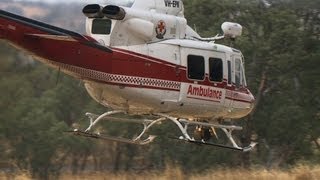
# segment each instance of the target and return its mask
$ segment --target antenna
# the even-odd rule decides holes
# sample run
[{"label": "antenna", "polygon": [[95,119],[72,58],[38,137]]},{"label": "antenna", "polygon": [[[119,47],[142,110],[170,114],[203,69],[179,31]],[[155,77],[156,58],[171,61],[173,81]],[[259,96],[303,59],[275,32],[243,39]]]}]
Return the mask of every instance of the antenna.
[{"label": "antenna", "polygon": [[197,34],[198,32],[197,31],[197,27],[195,23],[194,26],[194,30]]}]

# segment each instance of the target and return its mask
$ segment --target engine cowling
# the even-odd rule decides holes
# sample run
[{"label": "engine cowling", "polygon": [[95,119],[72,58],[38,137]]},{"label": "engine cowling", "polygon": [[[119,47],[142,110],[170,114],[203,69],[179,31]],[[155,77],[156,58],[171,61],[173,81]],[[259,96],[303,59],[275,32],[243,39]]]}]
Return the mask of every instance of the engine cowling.
[{"label": "engine cowling", "polygon": [[109,5],[105,6],[102,10],[102,14],[106,17],[110,19],[119,20],[123,20],[125,18],[126,14],[125,10],[121,7],[113,5]]}]

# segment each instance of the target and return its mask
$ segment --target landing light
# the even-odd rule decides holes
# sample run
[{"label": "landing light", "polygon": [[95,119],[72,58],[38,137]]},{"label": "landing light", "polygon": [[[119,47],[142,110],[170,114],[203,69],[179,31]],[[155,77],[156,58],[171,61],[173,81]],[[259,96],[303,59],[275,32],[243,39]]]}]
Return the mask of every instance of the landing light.
[{"label": "landing light", "polygon": [[224,37],[237,38],[235,37],[241,36],[242,32],[242,26],[240,24],[236,23],[228,22],[224,22],[221,26],[222,29],[224,33]]},{"label": "landing light", "polygon": [[222,35],[217,34],[215,37],[204,38],[200,37],[195,37],[193,38],[197,39],[201,41],[214,42],[217,40],[220,40],[226,38],[230,38],[234,39],[239,36],[241,36],[242,32],[242,26],[240,24],[231,22],[225,22],[221,25],[221,29],[222,29],[224,34]]}]

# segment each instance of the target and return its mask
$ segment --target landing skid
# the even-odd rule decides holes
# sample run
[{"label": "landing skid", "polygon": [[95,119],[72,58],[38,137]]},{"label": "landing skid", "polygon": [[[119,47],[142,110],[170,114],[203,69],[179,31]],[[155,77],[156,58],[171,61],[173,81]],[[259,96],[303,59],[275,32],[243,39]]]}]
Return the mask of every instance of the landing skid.
[{"label": "landing skid", "polygon": [[255,146],[258,143],[252,143],[248,146],[243,148],[230,146],[220,144],[216,143],[208,142],[200,140],[190,140],[184,139],[180,137],[181,138],[171,138],[174,139],[178,140],[182,141],[180,140],[190,143],[200,145],[205,145],[217,147],[227,149],[238,151],[244,152],[248,152],[252,150]]},{"label": "landing skid", "polygon": [[108,136],[99,134],[100,133],[94,133],[82,131],[76,129],[73,131],[68,131],[68,132],[73,134],[77,136],[81,136],[91,138],[97,139],[110,141],[114,141],[124,143],[140,145],[145,145],[151,143],[156,137],[157,136],[150,135],[147,139],[141,140],[132,140],[124,138]]},{"label": "landing skid", "polygon": [[[235,130],[242,130],[242,127],[230,125],[225,125],[202,122],[191,121],[183,119],[174,118],[165,114],[154,114],[159,118],[154,120],[146,119],[143,120],[139,119],[132,119],[109,117],[115,114],[126,113],[122,111],[111,111],[105,113],[101,115],[97,115],[90,113],[85,113],[89,118],[90,123],[88,128],[84,131],[76,129],[68,132],[78,136],[82,136],[90,138],[106,140],[132,144],[145,145],[151,143],[157,137],[153,135],[149,135],[147,138],[143,138],[144,136],[151,127],[161,122],[162,121],[169,120],[176,124],[180,130],[183,135],[176,139],[195,144],[206,145],[245,152],[251,151],[257,143],[252,143],[247,147],[243,148],[237,145],[237,144],[233,138],[232,133]],[[143,124],[143,129],[137,137],[130,139],[118,137],[114,137],[100,134],[101,133],[93,133],[92,130],[97,123],[102,120],[128,122]],[[232,145],[231,146],[209,142],[203,140],[198,140],[193,137],[189,135],[188,130],[189,125],[193,125],[221,129],[225,133]]]}]

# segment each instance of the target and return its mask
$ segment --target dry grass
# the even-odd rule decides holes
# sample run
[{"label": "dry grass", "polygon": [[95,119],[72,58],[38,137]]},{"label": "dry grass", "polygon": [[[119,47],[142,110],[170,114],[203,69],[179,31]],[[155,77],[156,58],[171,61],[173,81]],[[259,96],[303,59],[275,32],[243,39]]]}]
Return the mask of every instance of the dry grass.
[{"label": "dry grass", "polygon": [[233,170],[225,170],[211,171],[203,175],[196,175],[191,177],[190,179],[202,179],[207,180],[211,179],[238,180],[246,180],[250,179],[259,180],[319,180],[320,178],[320,167],[298,166],[288,171],[274,170],[270,171],[264,170],[239,170],[241,169]]},{"label": "dry grass", "polygon": [[[289,180],[320,180],[320,166],[315,167],[305,166],[301,165],[287,171],[275,170],[269,171],[265,170],[261,170],[227,169],[219,169],[207,171],[206,173],[200,174],[196,174],[189,176],[185,175],[181,169],[174,167],[167,167],[165,171],[161,172],[146,172],[141,174],[127,173],[120,173],[116,174],[108,173],[86,173],[77,175],[65,174],[60,177],[61,180],[93,180],[91,179],[100,180],[168,180],[166,179],[173,180],[196,180],[200,179],[205,180],[221,180],[219,179],[228,180]],[[0,179],[28,180],[32,178],[27,173],[23,173],[13,176],[9,176],[5,174],[0,174]]]}]

